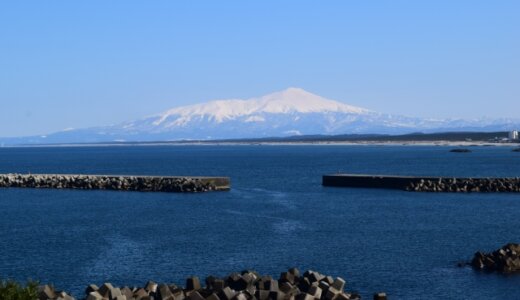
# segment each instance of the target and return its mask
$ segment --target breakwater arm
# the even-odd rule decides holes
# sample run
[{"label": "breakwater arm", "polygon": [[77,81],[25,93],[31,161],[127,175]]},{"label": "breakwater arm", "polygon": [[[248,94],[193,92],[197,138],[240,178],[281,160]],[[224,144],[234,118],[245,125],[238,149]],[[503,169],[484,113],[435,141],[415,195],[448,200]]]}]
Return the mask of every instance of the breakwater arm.
[{"label": "breakwater arm", "polygon": [[324,175],[322,181],[322,186],[347,187],[374,188],[397,189],[409,191],[426,192],[520,192],[520,178],[465,178],[433,177],[402,176],[382,175],[343,174],[342,174],[333,174],[329,175]]},{"label": "breakwater arm", "polygon": [[225,191],[230,189],[230,179],[227,177],[196,177],[150,176],[129,176],[107,175],[89,175],[67,174],[0,174],[0,188],[39,188],[97,190],[113,190],[130,191],[153,192],[195,192],[218,191]]}]

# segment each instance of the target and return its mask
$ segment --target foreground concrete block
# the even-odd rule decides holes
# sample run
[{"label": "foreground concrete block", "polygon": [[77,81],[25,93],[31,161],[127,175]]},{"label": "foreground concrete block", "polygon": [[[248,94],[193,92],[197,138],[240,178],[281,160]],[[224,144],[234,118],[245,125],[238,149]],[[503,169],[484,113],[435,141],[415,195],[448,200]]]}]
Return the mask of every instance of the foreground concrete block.
[{"label": "foreground concrete block", "polygon": [[324,281],[320,281],[322,282],[319,282],[318,287],[321,288],[324,293],[326,293],[330,287],[328,283]]},{"label": "foreground concrete block", "polygon": [[131,299],[133,298],[133,294],[132,289],[131,289],[128,287],[123,287],[121,290],[121,294],[125,296],[126,296],[127,299]]},{"label": "foreground concrete block", "polygon": [[178,289],[173,291],[172,291],[174,299],[175,300],[184,300],[186,297],[185,293],[181,290],[183,289]]},{"label": "foreground concrete block", "polygon": [[339,277],[337,277],[332,284],[332,287],[336,289],[336,290],[343,291],[346,283],[345,280]]},{"label": "foreground concrete block", "polygon": [[187,299],[192,300],[205,300],[205,299],[198,291],[194,290],[188,295]]},{"label": "foreground concrete block", "polygon": [[134,296],[137,300],[142,299],[148,296],[149,296],[149,292],[143,288],[139,288],[134,292]]},{"label": "foreground concrete block", "polygon": [[270,291],[266,290],[257,290],[255,293],[255,298],[256,296],[257,300],[265,300],[269,299]]},{"label": "foreground concrete block", "polygon": [[341,292],[332,287],[329,287],[325,294],[323,298],[326,300],[332,300]]},{"label": "foreground concrete block", "polygon": [[88,295],[92,292],[96,291],[100,288],[98,286],[94,284],[91,284],[86,288],[85,293],[87,295]]},{"label": "foreground concrete block", "polygon": [[376,300],[387,300],[387,295],[385,294],[387,293],[382,292],[374,294],[373,299]]},{"label": "foreground concrete block", "polygon": [[220,299],[229,300],[233,299],[236,293],[229,287],[225,287],[225,288],[221,290],[218,294],[218,295]]},{"label": "foreground concrete block", "polygon": [[281,291],[271,291],[269,297],[270,299],[275,300],[284,300],[286,294]]},{"label": "foreground concrete block", "polygon": [[351,299],[349,294],[344,293],[340,293],[336,295],[335,300],[349,300]]},{"label": "foreground concrete block", "polygon": [[322,289],[316,285],[314,285],[314,284],[310,286],[307,293],[311,295],[315,298],[317,299],[321,299],[322,295]]},{"label": "foreground concrete block", "polygon": [[121,290],[118,288],[114,288],[110,290],[109,291],[109,296],[109,300],[116,300],[117,297],[122,295]]},{"label": "foreground concrete block", "polygon": [[186,287],[185,285],[186,290],[190,291],[193,290],[200,290],[201,288],[201,286],[199,278],[197,276],[193,276],[188,278],[187,277],[186,283]]},{"label": "foreground concrete block", "polygon": [[222,279],[215,279],[213,282],[213,289],[218,292],[219,291],[225,288],[225,281]]},{"label": "foreground concrete block", "polygon": [[92,291],[94,292],[90,292],[87,297],[86,300],[102,300],[103,298],[103,296],[96,291]]},{"label": "foreground concrete block", "polygon": [[[303,292],[307,292],[310,287],[313,284],[308,280],[310,279],[303,277],[305,278],[300,279],[298,283],[298,285],[299,289]],[[316,286],[318,286],[317,283]]]},{"label": "foreground concrete block", "polygon": [[238,293],[237,293],[233,299],[236,300],[247,300],[249,299],[247,295],[245,293],[241,292],[240,292]]},{"label": "foreground concrete block", "polygon": [[206,300],[220,300],[220,299],[216,293],[213,293],[207,297]]},{"label": "foreground concrete block", "polygon": [[294,277],[294,275],[288,272],[282,272],[280,275],[280,282],[288,282],[292,284],[296,283],[295,282]]},{"label": "foreground concrete block", "polygon": [[330,285],[332,285],[334,281],[333,277],[331,276],[325,276],[322,280],[326,282]]},{"label": "foreground concrete block", "polygon": [[293,285],[288,282],[281,282],[283,283],[279,284],[279,290],[285,293],[290,293],[292,291],[293,287]]},{"label": "foreground concrete block", "polygon": [[300,277],[300,272],[298,268],[292,267],[294,268],[291,268],[287,271],[290,273],[296,278]]},{"label": "foreground concrete block", "polygon": [[158,285],[158,284],[152,281],[148,281],[145,286],[144,289],[150,293],[156,293]]},{"label": "foreground concrete block", "polygon": [[56,298],[57,295],[56,294],[53,287],[49,285],[44,285],[39,287],[39,299],[43,299],[47,300],[48,299],[52,299]]},{"label": "foreground concrete block", "polygon": [[109,291],[114,288],[111,283],[104,283],[98,290],[99,294],[100,294],[104,297],[108,298],[109,296]]},{"label": "foreground concrete block", "polygon": [[305,293],[301,293],[296,296],[295,300],[315,300],[316,298],[312,295]]},{"label": "foreground concrete block", "polygon": [[174,300],[173,294],[171,291],[169,286],[165,284],[160,284],[158,287],[157,292],[157,296],[158,300]]}]

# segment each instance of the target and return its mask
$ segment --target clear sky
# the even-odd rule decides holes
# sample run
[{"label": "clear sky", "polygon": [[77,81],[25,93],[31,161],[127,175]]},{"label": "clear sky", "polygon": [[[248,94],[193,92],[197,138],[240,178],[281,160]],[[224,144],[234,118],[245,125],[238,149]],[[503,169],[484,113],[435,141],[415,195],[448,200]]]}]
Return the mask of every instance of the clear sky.
[{"label": "clear sky", "polygon": [[389,1],[195,1],[0,1],[0,136],[43,134],[71,127],[77,128],[116,123],[160,112],[173,107],[215,99],[255,97],[292,86],[302,88],[325,97],[378,111],[424,117],[520,117],[520,0],[484,1],[473,0]]}]

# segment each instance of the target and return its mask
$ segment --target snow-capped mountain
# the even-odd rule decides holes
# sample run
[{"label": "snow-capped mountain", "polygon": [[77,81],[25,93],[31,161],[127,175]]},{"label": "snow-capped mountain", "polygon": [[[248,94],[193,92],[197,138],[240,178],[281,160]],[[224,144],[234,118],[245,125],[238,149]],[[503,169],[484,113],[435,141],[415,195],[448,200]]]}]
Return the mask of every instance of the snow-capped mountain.
[{"label": "snow-capped mountain", "polygon": [[239,99],[217,100],[204,103],[174,108],[163,113],[137,120],[109,126],[73,130],[69,129],[42,137],[11,139],[6,142],[45,143],[91,142],[127,141],[157,141],[209,139],[252,138],[321,134],[398,134],[414,132],[453,131],[482,131],[507,130],[520,127],[520,121],[508,120],[443,120],[425,119],[385,114],[327,99],[298,88],[288,88],[288,89],[257,98],[243,100]]}]

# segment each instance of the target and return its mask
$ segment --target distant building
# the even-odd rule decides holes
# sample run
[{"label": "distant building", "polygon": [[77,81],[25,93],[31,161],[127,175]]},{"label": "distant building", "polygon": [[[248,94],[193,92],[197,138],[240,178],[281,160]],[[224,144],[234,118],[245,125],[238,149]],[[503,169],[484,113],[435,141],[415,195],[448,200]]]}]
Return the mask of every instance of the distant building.
[{"label": "distant building", "polygon": [[519,135],[518,131],[514,130],[515,131],[510,131],[508,137],[511,140],[519,140]]}]

